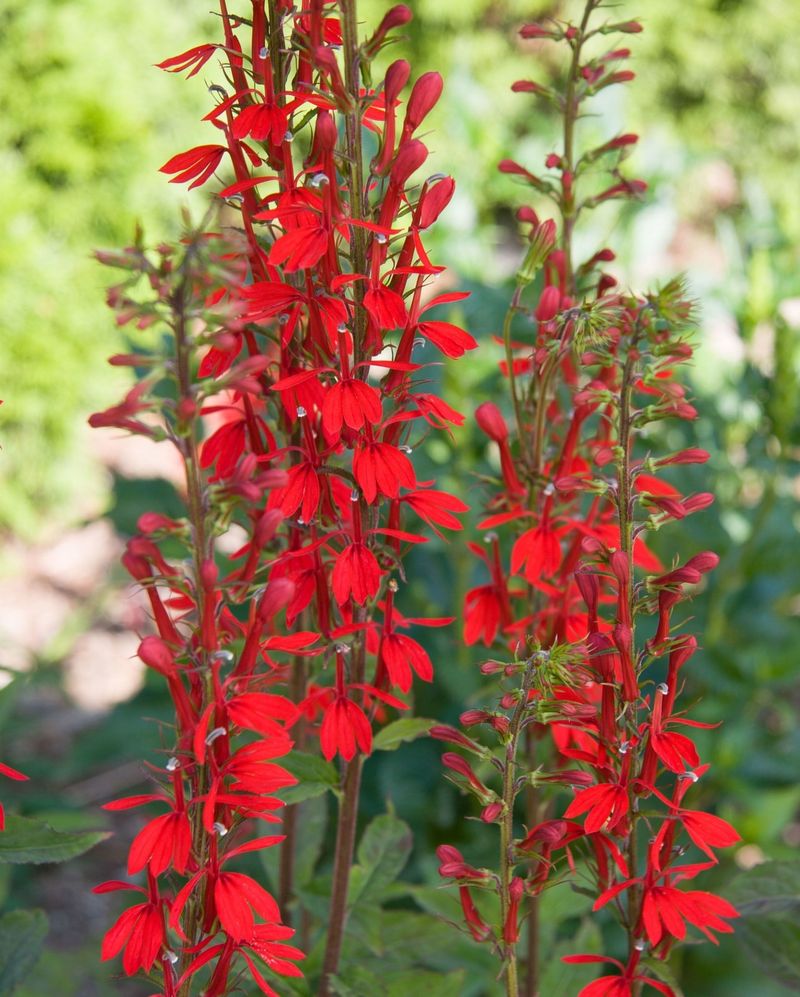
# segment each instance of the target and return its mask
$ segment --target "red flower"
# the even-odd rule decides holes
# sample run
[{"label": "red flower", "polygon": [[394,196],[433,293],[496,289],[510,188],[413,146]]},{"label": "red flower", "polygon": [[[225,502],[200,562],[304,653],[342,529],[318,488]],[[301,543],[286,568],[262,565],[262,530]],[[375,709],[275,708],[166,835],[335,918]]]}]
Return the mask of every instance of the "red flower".
[{"label": "red flower", "polygon": [[192,179],[189,189],[202,185],[215,171],[227,150],[224,146],[216,145],[203,145],[188,150],[173,157],[160,168],[160,172],[177,174],[170,179],[170,183],[182,183]]},{"label": "red flower", "polygon": [[390,498],[397,498],[400,487],[413,488],[416,483],[414,468],[407,456],[391,444],[378,442],[369,442],[356,450],[353,459],[353,472],[369,504],[373,503],[379,493]]},{"label": "red flower", "polygon": [[453,513],[465,513],[470,509],[462,500],[446,492],[430,489],[421,489],[403,496],[400,501],[406,503],[440,536],[435,524],[454,530],[461,530],[463,526]]},{"label": "red flower", "polygon": [[339,605],[345,605],[352,594],[353,599],[358,605],[362,605],[377,594],[382,573],[376,558],[372,552],[363,542],[355,541],[347,546],[337,559],[332,574],[332,584],[334,596]]},{"label": "red flower", "polygon": [[[0,763],[0,774],[16,781],[27,781],[29,777],[5,764]],[[5,816],[2,804],[0,804],[0,831],[4,830],[5,826]]]},{"label": "red flower", "polygon": [[406,635],[394,633],[386,633],[383,638],[381,648],[381,656],[388,672],[391,683],[405,693],[410,690],[412,682],[412,668],[419,678],[427,682],[433,681],[433,666],[429,656],[420,644]]},{"label": "red flower", "polygon": [[370,723],[364,711],[343,692],[338,692],[330,704],[326,707],[320,733],[320,743],[324,757],[329,761],[339,752],[344,760],[349,762],[355,755],[357,746],[365,754],[370,754],[372,749],[372,731]]},{"label": "red flower", "polygon": [[734,930],[723,918],[736,918],[739,912],[726,900],[708,892],[696,890],[683,891],[671,886],[651,886],[645,890],[642,906],[642,922],[648,937],[655,947],[666,935],[682,940],[686,933],[685,922],[691,923],[717,945],[717,940],[712,930],[730,934]]},{"label": "red flower", "polygon": [[320,220],[287,231],[275,241],[270,251],[269,262],[274,266],[282,265],[285,272],[290,273],[315,266],[327,251],[331,232]]},{"label": "red flower", "polygon": [[266,922],[281,923],[281,915],[276,901],[260,884],[247,875],[236,872],[220,872],[214,886],[214,902],[221,927],[236,943],[252,937],[256,926],[253,913],[259,914]]},{"label": "red flower", "polygon": [[577,794],[575,798],[564,813],[565,818],[571,818],[587,812],[584,827],[587,834],[598,832],[607,824],[607,829],[612,830],[625,818],[629,808],[627,788],[619,783],[608,783],[590,787]]},{"label": "red flower", "polygon": [[477,347],[477,342],[470,334],[451,323],[442,321],[428,321],[417,324],[416,330],[420,335],[427,339],[440,349],[447,356],[453,358],[461,357],[467,351]]},{"label": "red flower", "polygon": [[108,427],[128,429],[130,432],[149,436],[153,436],[153,428],[132,417],[140,412],[146,411],[152,407],[150,402],[141,402],[142,397],[149,391],[151,386],[149,382],[142,381],[135,385],[126,395],[122,402],[101,412],[92,414],[88,421],[92,428]]},{"label": "red flower", "polygon": [[482,639],[483,643],[488,647],[494,642],[501,620],[503,603],[495,585],[488,584],[473,588],[466,593],[465,606],[464,640],[467,645],[471,645]]},{"label": "red flower", "polygon": [[370,287],[364,296],[363,306],[380,330],[390,330],[404,327],[407,321],[407,314],[405,304],[401,296],[382,284],[377,284]]},{"label": "red flower", "polygon": [[582,954],[562,957],[563,962],[575,964],[598,963],[611,963],[617,966],[622,972],[623,976],[602,976],[581,989],[577,997],[632,997],[632,983],[638,982],[650,987],[667,997],[676,997],[675,993],[668,985],[644,975],[636,974],[633,959],[627,968],[618,960],[610,957],[588,954]]},{"label": "red flower", "polygon": [[357,379],[346,378],[333,385],[327,390],[323,404],[322,413],[324,429],[331,437],[338,438],[343,424],[354,430],[359,430],[368,424],[380,423],[382,411],[380,394],[376,389]]},{"label": "red flower", "polygon": [[268,140],[272,145],[279,145],[283,140],[288,128],[288,117],[287,110],[271,101],[264,103],[254,103],[247,106],[238,114],[234,120],[232,130],[234,136],[239,139],[249,136],[258,141]]},{"label": "red flower", "polygon": [[288,516],[293,515],[299,508],[304,522],[311,522],[317,511],[321,495],[321,486],[316,466],[310,461],[304,461],[292,466],[288,471],[288,482],[284,489],[280,505],[281,510]]},{"label": "red flower", "polygon": [[155,818],[148,822],[134,839],[129,850],[128,865],[129,876],[139,872],[147,865],[153,875],[158,876],[171,866],[176,872],[183,873],[187,866],[191,849],[191,828],[186,811],[175,811]]},{"label": "red flower", "polygon": [[[132,906],[123,912],[104,937],[101,949],[101,957],[104,961],[114,958],[124,947],[123,968],[126,974],[130,976],[141,970],[149,973],[161,950],[167,943],[164,913],[166,902],[158,896],[155,880],[151,877],[149,898],[146,902]],[[137,892],[146,893],[143,889],[119,882],[111,881],[94,888],[93,893],[103,893],[118,890],[133,890]]]},{"label": "red flower", "polygon": [[561,548],[556,534],[545,521],[539,525],[525,532],[517,539],[513,547],[511,557],[511,571],[516,574],[524,570],[524,576],[531,583],[538,582],[542,576],[551,576],[558,570],[561,560]]},{"label": "red flower", "polygon": [[195,76],[211,57],[218,46],[214,44],[204,44],[192,48],[178,55],[171,57],[155,65],[169,72],[180,72],[191,67],[191,71],[187,74],[187,78]]}]

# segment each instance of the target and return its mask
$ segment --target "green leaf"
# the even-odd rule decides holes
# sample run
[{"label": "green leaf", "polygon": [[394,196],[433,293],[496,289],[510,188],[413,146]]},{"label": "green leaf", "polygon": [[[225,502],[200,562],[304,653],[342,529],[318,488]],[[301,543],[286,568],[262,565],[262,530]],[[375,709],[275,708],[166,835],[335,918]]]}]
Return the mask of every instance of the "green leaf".
[{"label": "green leaf", "polygon": [[597,925],[587,920],[582,922],[577,932],[572,938],[546,950],[547,955],[539,983],[539,992],[550,997],[572,997],[599,975],[597,965],[563,963],[562,957],[570,954],[594,951],[600,951],[602,947],[602,939]]},{"label": "green leaf", "polygon": [[17,910],[0,917],[0,997],[11,994],[17,985],[26,978],[39,958],[48,929],[48,922],[43,910]]},{"label": "green leaf", "polygon": [[[298,805],[297,825],[298,831],[295,838],[293,883],[295,890],[309,883],[313,877],[313,872],[322,850],[327,822],[327,801],[323,796],[309,798]],[[280,858],[283,845],[259,850],[259,859],[268,876],[273,889],[278,889]],[[263,834],[271,834],[270,825],[264,823]]]},{"label": "green leaf", "polygon": [[399,719],[389,724],[376,735],[373,741],[373,749],[387,751],[395,750],[402,743],[414,740],[428,733],[436,721],[424,718],[408,717]]},{"label": "green leaf", "polygon": [[464,974],[460,972],[452,973],[445,976],[421,970],[413,970],[397,973],[390,973],[371,971],[363,967],[355,967],[340,976],[331,979],[332,988],[337,997],[408,997],[409,993],[417,992],[429,997],[460,997],[463,993]]},{"label": "green leaf", "polygon": [[61,862],[82,854],[110,836],[110,832],[102,831],[70,832],[57,830],[44,823],[31,819],[11,815],[7,817],[5,829],[0,836],[0,863],[29,864],[37,864]]},{"label": "green leaf", "polygon": [[314,870],[322,852],[328,820],[328,811],[327,800],[322,797],[306,802],[301,808],[298,821],[299,831],[295,859],[295,881],[297,885],[305,885],[313,879]]},{"label": "green leaf", "polygon": [[349,907],[354,908],[359,904],[378,905],[387,889],[399,875],[406,863],[412,847],[412,835],[409,826],[390,813],[375,818],[364,831],[357,852],[358,863],[351,871]]},{"label": "green leaf", "polygon": [[736,924],[736,935],[765,975],[772,977],[792,989],[797,989],[800,984],[800,861],[774,861],[760,865],[736,877],[726,895],[740,912],[741,918]]},{"label": "green leaf", "polygon": [[298,778],[298,784],[281,791],[280,796],[288,805],[319,796],[328,791],[338,791],[339,783],[339,773],[334,765],[317,756],[302,752],[294,751],[280,761],[281,765]]},{"label": "green leaf", "polygon": [[651,976],[660,981],[667,984],[673,991],[676,997],[683,997],[683,993],[676,975],[668,964],[651,956],[647,956],[641,960],[641,965],[648,970]]}]

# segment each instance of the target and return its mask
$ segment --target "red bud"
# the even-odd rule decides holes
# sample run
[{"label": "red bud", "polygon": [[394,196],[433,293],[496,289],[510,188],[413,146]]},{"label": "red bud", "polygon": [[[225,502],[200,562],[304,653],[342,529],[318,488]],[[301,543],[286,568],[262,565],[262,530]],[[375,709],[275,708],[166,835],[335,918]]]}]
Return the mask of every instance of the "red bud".
[{"label": "red bud", "polygon": [[507,440],[509,434],[505,420],[499,408],[493,402],[485,402],[478,406],[475,412],[475,418],[479,427],[490,439],[499,444]]}]

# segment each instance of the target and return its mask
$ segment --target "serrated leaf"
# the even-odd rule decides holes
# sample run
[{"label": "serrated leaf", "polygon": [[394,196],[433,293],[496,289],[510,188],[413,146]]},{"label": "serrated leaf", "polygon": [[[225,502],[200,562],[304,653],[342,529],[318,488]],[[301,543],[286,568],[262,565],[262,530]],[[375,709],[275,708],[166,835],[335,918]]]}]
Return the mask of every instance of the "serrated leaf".
[{"label": "serrated leaf", "polygon": [[737,908],[741,916],[735,927],[737,936],[763,972],[792,989],[797,989],[800,984],[800,861],[782,861],[764,863],[738,876],[725,894]]},{"label": "serrated leaf", "polygon": [[587,984],[594,980],[598,974],[598,966],[590,964],[571,964],[562,962],[563,956],[580,952],[599,951],[602,947],[602,939],[597,925],[585,919],[581,924],[573,938],[546,950],[547,956],[539,982],[539,992],[550,997],[573,997]]},{"label": "serrated leaf", "polygon": [[743,917],[766,914],[789,912],[800,906],[800,861],[767,861],[737,876],[731,883],[725,895],[737,908]]},{"label": "serrated leaf", "polygon": [[358,904],[379,905],[387,888],[399,875],[406,863],[412,847],[412,835],[409,826],[390,813],[375,818],[364,831],[357,851],[358,865],[351,870],[351,880],[349,906],[354,909]]},{"label": "serrated leaf", "polygon": [[402,743],[412,741],[428,733],[435,721],[425,718],[408,717],[399,719],[389,724],[376,734],[373,741],[373,750],[394,751]]},{"label": "serrated leaf", "polygon": [[37,820],[10,815],[6,820],[5,830],[0,835],[0,863],[29,864],[40,864],[66,861],[85,852],[110,836],[110,831],[91,831],[77,832],[57,830]]},{"label": "serrated leaf", "polygon": [[48,929],[48,922],[43,910],[17,910],[0,917],[0,997],[11,994],[17,985],[26,978],[39,958]]},{"label": "serrated leaf", "polygon": [[294,751],[281,760],[281,765],[299,780],[297,784],[281,791],[280,797],[286,804],[292,804],[317,797],[328,791],[338,791],[339,783],[339,775],[336,767],[318,756],[302,752]]}]

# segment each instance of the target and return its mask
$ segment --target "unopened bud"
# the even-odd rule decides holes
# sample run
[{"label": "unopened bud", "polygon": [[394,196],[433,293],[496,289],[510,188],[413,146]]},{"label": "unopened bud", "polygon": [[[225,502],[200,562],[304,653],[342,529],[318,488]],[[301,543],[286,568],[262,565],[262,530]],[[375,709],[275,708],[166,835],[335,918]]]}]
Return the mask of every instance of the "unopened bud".
[{"label": "unopened bud", "polygon": [[484,402],[475,409],[475,420],[482,432],[497,444],[504,442],[508,439],[509,431],[503,415],[497,405],[492,402]]},{"label": "unopened bud", "polygon": [[556,237],[556,224],[552,219],[548,219],[536,227],[532,233],[531,240],[522,265],[516,276],[516,283],[523,286],[529,284],[547,259],[554,246]]}]

